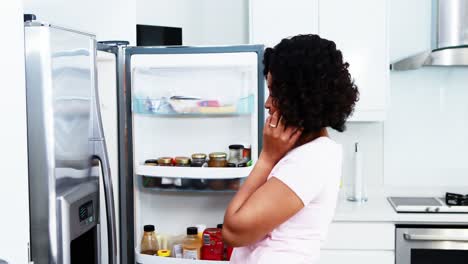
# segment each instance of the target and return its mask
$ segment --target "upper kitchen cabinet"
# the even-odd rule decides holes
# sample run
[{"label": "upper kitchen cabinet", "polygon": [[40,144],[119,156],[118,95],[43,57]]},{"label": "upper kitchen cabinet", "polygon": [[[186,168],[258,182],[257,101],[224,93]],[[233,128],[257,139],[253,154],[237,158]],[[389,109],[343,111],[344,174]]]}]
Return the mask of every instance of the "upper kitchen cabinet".
[{"label": "upper kitchen cabinet", "polygon": [[344,58],[350,65],[350,71],[360,91],[360,100],[350,121],[359,121],[366,122],[383,121],[385,117],[386,104],[388,96],[389,79],[388,30],[387,24],[388,0],[356,0],[352,1],[336,0],[314,0],[282,1],[250,0],[250,42],[263,44],[270,46],[277,44],[282,38],[299,34],[313,33],[334,41],[339,49],[343,52]]},{"label": "upper kitchen cabinet", "polygon": [[354,121],[381,121],[385,119],[386,102],[388,97],[389,77],[389,67],[387,17],[388,8],[387,0],[356,0],[352,1],[334,0],[320,0],[319,19],[319,36],[335,41],[337,48],[343,52],[344,58],[350,65],[349,69],[360,91],[360,99],[356,106],[355,112],[351,120]]},{"label": "upper kitchen cabinet", "polygon": [[318,34],[318,0],[298,0],[289,2],[287,1],[252,0],[251,0],[250,1],[250,43],[255,44],[263,44],[268,47],[274,46],[283,38],[300,34],[313,33]]}]

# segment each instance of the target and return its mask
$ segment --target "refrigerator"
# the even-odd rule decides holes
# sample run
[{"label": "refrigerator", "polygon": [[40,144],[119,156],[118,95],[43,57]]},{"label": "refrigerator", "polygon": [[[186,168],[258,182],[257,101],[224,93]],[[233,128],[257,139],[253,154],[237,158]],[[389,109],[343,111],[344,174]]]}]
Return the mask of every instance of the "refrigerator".
[{"label": "refrigerator", "polygon": [[[119,254],[121,263],[139,263],[146,264],[169,263],[219,263],[214,261],[191,260],[160,257],[140,254],[140,245],[144,225],[154,225],[157,234],[161,237],[185,234],[187,227],[203,224],[210,228],[222,223],[225,210],[235,191],[235,183],[248,176],[261,150],[264,119],[265,82],[263,75],[263,45],[254,45],[193,47],[183,46],[159,47],[133,47],[124,42],[98,42],[98,77],[101,91],[107,91],[109,96],[115,96],[116,108],[106,114],[116,117],[116,123],[111,125],[117,127],[118,191],[118,212]],[[161,157],[190,157],[195,153],[223,152],[229,154],[229,145],[240,144],[251,147],[252,166],[240,167],[200,167],[154,166],[155,160]],[[208,185],[201,189],[195,189],[193,183],[201,183]],[[214,182],[220,183],[223,188],[213,188]]]},{"label": "refrigerator", "polygon": [[[106,263],[116,264],[117,258],[116,215],[107,149],[103,129],[97,85],[96,40],[94,35],[33,20],[35,16],[25,16],[25,55],[28,150],[30,222],[30,263],[43,264]],[[105,262],[102,261],[104,248],[107,253]],[[102,235],[101,229],[105,226],[106,234]]]}]

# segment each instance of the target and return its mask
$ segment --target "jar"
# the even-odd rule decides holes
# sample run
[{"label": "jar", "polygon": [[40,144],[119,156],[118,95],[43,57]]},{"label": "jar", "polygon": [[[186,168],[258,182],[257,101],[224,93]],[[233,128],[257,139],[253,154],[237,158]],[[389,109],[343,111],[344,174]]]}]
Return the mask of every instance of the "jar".
[{"label": "jar", "polygon": [[237,164],[241,162],[243,159],[242,154],[243,156],[243,151],[244,147],[243,145],[235,144],[229,146],[229,153],[228,167],[237,167]]},{"label": "jar", "polygon": [[245,144],[244,147],[242,155],[243,160],[247,162],[251,160],[251,145],[249,144]]},{"label": "jar", "polygon": [[[210,157],[208,164],[209,167],[225,167],[227,166],[227,162],[226,157],[227,159],[227,154],[222,152],[215,152],[209,154],[209,159]],[[210,179],[212,180],[208,180],[208,186],[213,190],[224,190],[225,188],[225,181],[220,179]]]},{"label": "jar", "polygon": [[241,182],[239,178],[235,178],[237,179],[231,179],[227,180],[227,189],[236,191],[239,190],[240,186],[240,182]]},{"label": "jar", "polygon": [[[196,153],[191,156],[192,158],[191,167],[204,167],[207,165],[206,160],[206,154],[200,153]],[[204,189],[207,187],[207,183],[205,179],[192,179],[192,186],[197,189]]]},{"label": "jar", "polygon": [[196,153],[191,155],[192,159],[191,166],[194,167],[204,167],[206,164],[206,154],[200,153]]},{"label": "jar", "polygon": [[[174,186],[177,188],[186,189],[191,187],[192,186],[191,181],[191,179],[185,178],[176,178],[174,181]],[[190,158],[186,157],[176,157],[175,160],[175,166],[178,167],[190,167]]]},{"label": "jar", "polygon": [[211,167],[226,167],[227,165],[227,154],[223,152],[215,152],[209,154],[209,159],[208,166]]},{"label": "jar", "polygon": [[[159,187],[161,184],[161,179],[159,178],[152,177],[146,176],[142,176],[142,181],[143,187],[148,188]],[[158,161],[154,159],[149,159],[144,162],[144,164],[147,166],[158,166]]]},{"label": "jar", "polygon": [[[161,177],[161,182],[160,187],[163,188],[170,188],[174,186],[174,182],[172,178],[163,177],[162,179]],[[161,166],[173,166],[173,159],[170,157],[162,157],[158,159],[158,165]]]},{"label": "jar", "polygon": [[144,228],[144,233],[142,238],[140,248],[141,246],[141,254],[152,255],[156,255],[158,250],[158,244],[155,231],[154,225],[145,225]]}]

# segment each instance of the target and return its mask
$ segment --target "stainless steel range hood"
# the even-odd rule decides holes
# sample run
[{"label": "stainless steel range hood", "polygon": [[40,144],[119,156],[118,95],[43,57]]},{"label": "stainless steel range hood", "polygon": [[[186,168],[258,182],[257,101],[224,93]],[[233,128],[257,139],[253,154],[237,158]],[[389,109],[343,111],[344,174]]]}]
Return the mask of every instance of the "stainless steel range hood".
[{"label": "stainless steel range hood", "polygon": [[432,9],[433,7],[432,26],[432,50],[423,52],[401,60],[391,64],[391,70],[410,70],[419,68],[423,66],[468,66],[468,0],[433,0]]}]

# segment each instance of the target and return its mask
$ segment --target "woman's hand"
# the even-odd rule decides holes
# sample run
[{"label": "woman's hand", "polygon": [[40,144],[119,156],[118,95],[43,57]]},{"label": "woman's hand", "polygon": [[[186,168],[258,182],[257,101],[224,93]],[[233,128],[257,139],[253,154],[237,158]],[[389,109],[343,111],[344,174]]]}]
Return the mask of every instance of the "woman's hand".
[{"label": "woman's hand", "polygon": [[285,127],[285,126],[278,112],[277,111],[267,118],[264,128],[263,133],[263,148],[259,158],[259,160],[262,160],[273,167],[275,165],[279,162],[279,160],[285,156],[287,152],[294,148],[302,133],[302,129],[295,127]]}]

